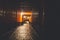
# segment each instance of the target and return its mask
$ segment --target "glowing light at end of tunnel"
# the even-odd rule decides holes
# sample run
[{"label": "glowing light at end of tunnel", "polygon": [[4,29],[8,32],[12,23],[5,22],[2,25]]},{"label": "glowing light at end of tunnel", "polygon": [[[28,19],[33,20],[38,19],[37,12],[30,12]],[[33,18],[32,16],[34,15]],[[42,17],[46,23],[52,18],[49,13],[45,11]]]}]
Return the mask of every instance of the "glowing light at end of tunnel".
[{"label": "glowing light at end of tunnel", "polygon": [[21,12],[21,17],[23,14],[23,12]]}]

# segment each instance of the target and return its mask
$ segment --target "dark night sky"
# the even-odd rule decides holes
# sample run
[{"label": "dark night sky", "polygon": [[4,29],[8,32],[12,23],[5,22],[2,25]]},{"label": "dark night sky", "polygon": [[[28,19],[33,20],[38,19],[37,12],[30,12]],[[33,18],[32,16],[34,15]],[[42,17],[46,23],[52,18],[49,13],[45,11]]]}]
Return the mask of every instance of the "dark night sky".
[{"label": "dark night sky", "polygon": [[[41,1],[37,0],[36,1],[34,0],[28,0],[30,1],[26,0],[28,1],[20,0],[0,0],[0,9],[1,7],[4,8],[9,8],[14,9],[15,8],[19,8],[20,5],[21,7],[21,2],[25,2],[23,3],[29,4],[29,7],[31,4],[32,8],[38,8],[38,10],[41,6],[39,5],[41,5]],[[27,3],[27,2],[28,2],[29,3]]]}]

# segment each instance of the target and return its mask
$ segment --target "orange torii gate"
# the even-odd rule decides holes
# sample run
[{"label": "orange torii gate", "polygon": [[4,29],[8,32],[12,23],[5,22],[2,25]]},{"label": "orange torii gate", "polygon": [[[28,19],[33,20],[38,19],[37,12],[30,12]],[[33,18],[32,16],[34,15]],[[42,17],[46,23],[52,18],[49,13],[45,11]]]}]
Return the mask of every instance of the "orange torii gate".
[{"label": "orange torii gate", "polygon": [[23,21],[28,19],[30,23],[31,21],[32,23],[32,12],[22,12],[18,11],[17,14],[17,22],[23,22]]}]

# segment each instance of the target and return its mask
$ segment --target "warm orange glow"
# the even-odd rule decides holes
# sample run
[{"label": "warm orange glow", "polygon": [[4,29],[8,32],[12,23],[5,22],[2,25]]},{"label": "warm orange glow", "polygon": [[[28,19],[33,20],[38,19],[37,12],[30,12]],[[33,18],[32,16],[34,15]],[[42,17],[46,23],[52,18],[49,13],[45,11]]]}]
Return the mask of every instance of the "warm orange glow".
[{"label": "warm orange glow", "polygon": [[17,12],[17,22],[20,22],[20,12]]},{"label": "warm orange glow", "polygon": [[24,20],[23,16],[25,16],[28,15],[26,16],[30,15],[30,17],[28,17],[29,21],[32,22],[32,12],[17,12],[17,22],[23,22]]}]

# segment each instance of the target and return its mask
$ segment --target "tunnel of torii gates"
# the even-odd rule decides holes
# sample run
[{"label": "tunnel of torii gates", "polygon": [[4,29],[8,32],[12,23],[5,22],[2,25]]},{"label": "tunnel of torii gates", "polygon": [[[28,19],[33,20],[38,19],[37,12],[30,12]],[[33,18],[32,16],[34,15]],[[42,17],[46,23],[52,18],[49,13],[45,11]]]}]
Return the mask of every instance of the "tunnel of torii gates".
[{"label": "tunnel of torii gates", "polygon": [[17,22],[23,22],[25,20],[29,20],[29,22],[32,22],[32,12],[17,12]]},{"label": "tunnel of torii gates", "polygon": [[[21,22],[21,23],[26,20],[30,20],[28,21],[31,22],[31,24],[34,18],[33,13],[32,11],[22,12],[24,11],[17,11],[17,22]],[[35,15],[36,17],[38,13],[34,13]]]}]

